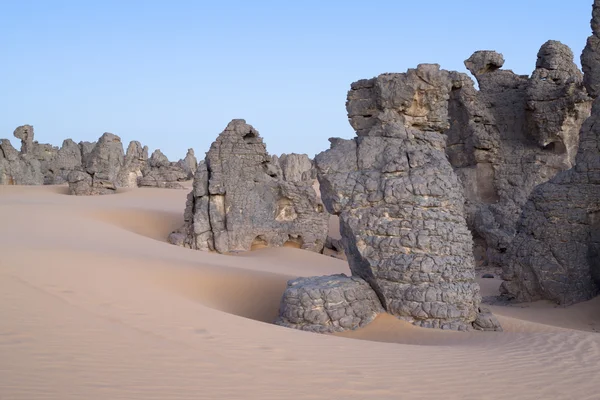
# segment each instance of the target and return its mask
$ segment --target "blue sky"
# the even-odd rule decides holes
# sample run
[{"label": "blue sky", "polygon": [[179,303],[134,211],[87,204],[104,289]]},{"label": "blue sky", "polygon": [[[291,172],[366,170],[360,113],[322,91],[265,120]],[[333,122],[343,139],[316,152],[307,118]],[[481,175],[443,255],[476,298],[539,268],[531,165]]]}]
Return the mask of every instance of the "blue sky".
[{"label": "blue sky", "polygon": [[463,62],[476,50],[495,50],[505,54],[505,68],[526,75],[534,69],[538,48],[548,39],[558,40],[572,47],[577,65],[588,34],[592,0],[518,0],[324,1],[132,1],[59,1],[0,0],[0,137],[8,137],[17,146],[11,132],[20,124],[34,124],[37,141],[60,145],[65,138],[94,141],[104,132],[116,133],[126,143],[136,139],[153,149],[160,148],[170,159],[180,159],[191,146],[201,159],[215,138],[232,118],[244,118],[261,133],[271,154],[297,152],[312,155],[328,148],[328,137],[354,137],[346,117],[345,98],[351,82],[386,72],[403,72],[421,63],[439,63],[442,68],[466,72]]}]

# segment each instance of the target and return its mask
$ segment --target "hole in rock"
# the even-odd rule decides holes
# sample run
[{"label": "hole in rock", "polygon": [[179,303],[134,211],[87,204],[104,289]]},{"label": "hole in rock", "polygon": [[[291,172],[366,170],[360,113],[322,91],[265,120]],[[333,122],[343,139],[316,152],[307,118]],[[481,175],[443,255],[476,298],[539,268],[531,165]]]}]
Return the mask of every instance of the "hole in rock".
[{"label": "hole in rock", "polygon": [[300,249],[304,243],[304,241],[301,235],[289,235],[289,239],[285,242],[283,246],[285,247],[289,247],[296,248]]},{"label": "hole in rock", "polygon": [[566,153],[566,147],[563,143],[559,141],[555,141],[550,143],[543,147],[543,149],[549,152],[556,154],[562,154]]},{"label": "hole in rock", "polygon": [[268,243],[266,239],[263,235],[258,235],[253,241],[251,245],[251,250],[255,250],[264,248],[268,247]]}]

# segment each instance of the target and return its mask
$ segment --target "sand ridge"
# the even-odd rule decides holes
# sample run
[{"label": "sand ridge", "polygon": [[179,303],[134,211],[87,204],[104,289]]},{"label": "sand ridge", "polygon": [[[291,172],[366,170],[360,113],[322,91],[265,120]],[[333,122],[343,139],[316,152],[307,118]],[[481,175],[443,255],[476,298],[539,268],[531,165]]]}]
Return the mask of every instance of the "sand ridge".
[{"label": "sand ridge", "polygon": [[[515,307],[491,306],[506,330],[501,333],[460,333],[418,328],[384,314],[362,330],[336,335],[319,335],[287,329],[267,323],[273,319],[288,278],[349,272],[346,262],[293,248],[266,249],[235,255],[210,254],[172,246],[165,241],[167,234],[181,223],[187,190],[136,189],[122,190],[113,196],[83,197],[66,196],[65,187],[4,187],[0,187],[0,218],[2,228],[0,240],[0,400],[9,399],[343,399],[428,399],[440,397],[451,399],[597,399],[600,374],[600,334],[593,331],[600,326],[600,301],[596,299],[563,309],[541,302]],[[481,280],[483,294],[493,293],[500,281]]]}]

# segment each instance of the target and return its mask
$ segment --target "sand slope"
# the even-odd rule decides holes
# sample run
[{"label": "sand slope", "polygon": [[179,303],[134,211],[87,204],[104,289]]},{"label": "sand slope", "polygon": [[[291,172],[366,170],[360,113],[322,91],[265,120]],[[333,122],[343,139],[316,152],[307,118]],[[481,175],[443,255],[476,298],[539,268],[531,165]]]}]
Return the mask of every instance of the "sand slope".
[{"label": "sand slope", "polygon": [[[517,307],[493,307],[507,332],[501,333],[458,333],[417,328],[384,314],[362,330],[335,336],[311,334],[268,324],[275,316],[287,278],[349,271],[344,261],[291,248],[257,250],[246,255],[224,256],[175,247],[164,242],[167,234],[181,224],[187,190],[135,189],[104,197],[74,197],[66,195],[66,187],[0,187],[0,400],[35,399],[430,399],[600,399],[600,333],[600,299],[567,308],[558,308],[543,302]],[[499,281],[482,281],[484,292],[494,293]]]}]

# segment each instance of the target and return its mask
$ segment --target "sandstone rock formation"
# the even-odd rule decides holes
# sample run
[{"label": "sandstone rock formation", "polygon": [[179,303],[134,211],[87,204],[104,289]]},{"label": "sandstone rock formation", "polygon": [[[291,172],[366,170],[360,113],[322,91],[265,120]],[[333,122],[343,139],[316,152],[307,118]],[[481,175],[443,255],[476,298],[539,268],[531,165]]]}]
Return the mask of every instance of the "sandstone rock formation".
[{"label": "sandstone rock formation", "polygon": [[117,179],[117,186],[124,187],[134,188],[139,186],[139,183],[144,174],[148,169],[148,147],[146,146],[142,147],[141,143],[137,141],[131,141],[127,149],[122,167],[119,172]]},{"label": "sandstone rock formation", "polygon": [[25,154],[29,153],[33,151],[33,147],[34,131],[32,125],[24,125],[16,128],[13,133],[14,137],[15,137],[21,140],[21,151],[20,149],[21,154]]},{"label": "sandstone rock formation", "polygon": [[194,149],[189,148],[184,159],[179,160],[178,164],[181,168],[186,174],[186,180],[192,180],[197,170],[198,163],[194,153]]},{"label": "sandstone rock formation", "polygon": [[117,136],[111,133],[104,133],[100,138],[89,155],[86,158],[86,163],[81,169],[70,172],[68,176],[69,188],[71,194],[78,195],[96,195],[111,194],[115,192],[117,186],[116,182],[124,161],[124,154],[121,139]]},{"label": "sandstone rock formation", "polygon": [[200,163],[196,172],[193,189],[189,195],[184,217],[185,225],[168,237],[171,243],[195,249],[215,251],[222,253],[250,250],[254,247],[289,245],[318,252],[323,248],[328,228],[328,216],[312,186],[313,181],[286,181],[278,172],[278,167],[274,165],[258,132],[243,120],[232,120],[211,146],[204,163]]},{"label": "sandstone rock formation", "polygon": [[40,161],[28,155],[22,155],[13,147],[8,139],[0,139],[0,184],[7,185],[39,185],[43,184],[44,178],[41,169]]},{"label": "sandstone rock formation", "polygon": [[357,277],[348,277],[343,274],[329,276],[300,278],[289,281],[285,290],[281,304],[280,314],[275,323],[282,326],[303,330],[321,333],[332,333],[362,327],[369,323],[380,313],[384,311],[376,294],[366,281]]},{"label": "sandstone rock formation", "polygon": [[577,148],[579,129],[589,114],[591,100],[584,89],[582,75],[573,62],[573,54],[568,47],[556,41],[549,41],[540,48],[535,70],[531,77],[517,75],[501,68],[504,62],[502,55],[491,51],[477,51],[464,63],[477,79],[480,91],[476,91],[471,80],[465,76],[456,82],[450,95],[449,110],[451,126],[446,132],[448,157],[465,188],[467,221],[475,239],[477,263],[498,267],[502,265],[504,254],[514,237],[517,222],[529,195],[535,186],[547,181],[561,171],[570,168],[573,164]]},{"label": "sandstone rock formation", "polygon": [[170,162],[166,156],[161,151],[157,149],[152,154],[148,162],[148,167],[146,171],[139,181],[139,187],[156,187],[161,188],[184,189],[184,187],[179,183],[188,179],[188,174],[180,164],[181,163]]},{"label": "sandstone rock formation", "polygon": [[588,93],[595,98],[600,95],[600,0],[594,0],[592,12],[591,26],[593,34],[588,39],[581,57],[581,63],[584,74],[584,83]]},{"label": "sandstone rock formation", "polygon": [[[594,101],[590,117],[584,123],[579,136],[579,146],[574,167],[558,174],[551,180],[536,187],[533,191],[523,210],[518,226],[516,238],[508,249],[504,265],[503,283],[501,290],[507,297],[522,301],[548,299],[560,304],[570,304],[589,299],[600,292],[600,99]],[[582,55],[582,63],[585,75],[583,81],[592,97],[597,97],[600,83],[600,63],[598,59],[598,29],[600,25],[600,1],[594,1],[592,27],[593,32]],[[557,62],[550,79],[564,83],[567,78],[559,73],[566,69]],[[551,106],[551,112],[560,116],[569,112],[563,103],[563,108]],[[580,76],[571,87],[571,94],[579,88]],[[556,116],[554,114],[548,121],[555,123]]]},{"label": "sandstone rock formation", "polygon": [[289,182],[310,181],[314,181],[316,178],[316,170],[311,159],[305,154],[297,154],[293,153],[291,154],[283,154],[280,156],[272,156],[272,163],[280,168],[283,179]]},{"label": "sandstone rock formation", "polygon": [[[354,140],[331,139],[331,148],[315,157],[323,201],[330,212],[339,216],[343,243],[353,276],[361,277],[374,289],[387,312],[420,326],[459,330],[471,330],[478,317],[480,300],[479,286],[475,281],[471,234],[467,228],[464,213],[464,199],[461,185],[446,156],[446,140],[443,134],[449,128],[448,103],[452,89],[467,79],[465,75],[440,70],[438,65],[423,64],[402,74],[383,74],[375,78],[354,82],[348,95],[347,108],[350,121],[358,136]],[[487,324],[477,324],[475,328],[484,329]],[[489,329],[501,329],[497,323]]]}]

